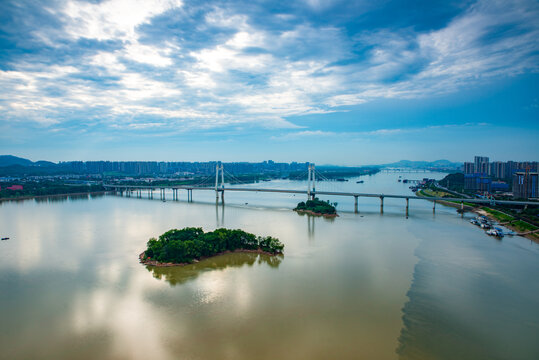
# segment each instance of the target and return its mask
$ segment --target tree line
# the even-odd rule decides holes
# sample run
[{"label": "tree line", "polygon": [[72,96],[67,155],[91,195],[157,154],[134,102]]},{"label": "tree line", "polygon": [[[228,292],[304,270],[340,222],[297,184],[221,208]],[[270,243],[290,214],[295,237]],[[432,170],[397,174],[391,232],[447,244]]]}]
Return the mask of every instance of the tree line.
[{"label": "tree line", "polygon": [[209,232],[204,232],[201,228],[187,227],[180,230],[176,229],[169,230],[157,238],[151,238],[147,243],[147,249],[145,252],[146,259],[155,260],[161,262],[184,263],[189,263],[196,259],[212,256],[225,251],[244,250],[261,250],[273,254],[277,254],[282,253],[284,246],[279,240],[270,236],[262,237],[238,229],[234,230],[222,228]]},{"label": "tree line", "polygon": [[326,214],[331,215],[336,214],[336,207],[329,203],[329,201],[325,202],[316,198],[313,200],[309,200],[306,202],[300,202],[294,210],[295,211],[311,211],[317,214]]}]

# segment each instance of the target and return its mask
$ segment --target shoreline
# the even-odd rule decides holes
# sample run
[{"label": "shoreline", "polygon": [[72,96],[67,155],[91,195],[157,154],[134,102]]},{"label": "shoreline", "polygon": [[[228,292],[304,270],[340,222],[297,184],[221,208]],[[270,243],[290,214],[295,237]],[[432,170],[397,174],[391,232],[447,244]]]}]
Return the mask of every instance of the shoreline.
[{"label": "shoreline", "polygon": [[194,259],[193,262],[187,263],[163,263],[156,260],[147,260],[145,255],[145,251],[139,254],[139,262],[144,265],[148,266],[163,267],[184,266],[199,262],[203,260],[208,259],[222,255],[226,254],[237,253],[254,253],[267,255],[271,256],[282,255],[282,253],[272,253],[264,251],[260,249],[255,250],[245,249],[237,249],[233,251],[228,250],[223,252],[217,253],[211,256],[206,257],[202,257],[199,259]]},{"label": "shoreline", "polygon": [[70,193],[55,194],[43,195],[31,195],[14,197],[6,198],[0,198],[0,202],[6,201],[19,200],[27,200],[39,198],[55,197],[68,196],[92,195],[95,195],[111,193],[111,191],[105,191],[107,190],[103,191],[84,192]]},{"label": "shoreline", "polygon": [[[449,197],[448,200],[436,200],[436,203],[455,208],[459,209],[461,208],[461,204],[457,202],[452,202]],[[418,190],[415,194],[416,196],[426,198],[424,199],[428,199],[431,197],[424,194],[423,194],[419,191]],[[464,211],[472,211],[476,208],[468,205],[463,205]],[[432,202],[435,200],[429,200]]]},{"label": "shoreline", "polygon": [[322,216],[326,218],[334,218],[340,216],[337,214],[329,214],[317,213],[310,210],[294,210],[296,209],[292,210],[296,212],[299,214],[306,214],[316,216]]},{"label": "shoreline", "polygon": [[[482,206],[472,207],[468,205],[464,205],[464,211],[472,212],[486,217],[502,226],[503,226],[513,231],[519,236],[535,242],[539,244],[539,237],[535,236],[533,233],[529,234],[525,234],[521,235],[521,232],[509,223],[500,224],[502,223],[491,214],[486,211],[481,209]],[[449,201],[437,200],[436,202],[449,207],[457,208],[458,212],[460,209],[460,204]],[[429,197],[424,195],[417,191],[416,195],[428,199]]]},{"label": "shoreline", "polygon": [[539,243],[539,237],[535,236],[534,235],[533,233],[525,234],[520,234],[519,230],[518,230],[509,223],[505,223],[501,225],[500,221],[497,219],[492,215],[486,211],[481,209],[482,208],[475,208],[471,211],[473,212],[480,215],[484,216],[497,223],[499,224],[497,225],[503,226],[515,232],[517,237],[518,236],[528,239],[537,243]]}]

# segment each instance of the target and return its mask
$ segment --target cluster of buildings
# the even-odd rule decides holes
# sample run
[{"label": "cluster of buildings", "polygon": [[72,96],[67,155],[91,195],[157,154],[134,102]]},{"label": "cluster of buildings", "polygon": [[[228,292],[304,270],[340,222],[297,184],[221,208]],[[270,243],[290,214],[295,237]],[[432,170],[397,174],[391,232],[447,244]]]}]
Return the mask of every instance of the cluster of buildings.
[{"label": "cluster of buildings", "polygon": [[521,162],[509,161],[505,162],[499,161],[490,162],[488,157],[480,156],[475,156],[474,162],[466,162],[463,164],[464,180],[464,190],[475,191],[484,193],[503,192],[508,192],[512,190],[514,198],[539,198],[539,164],[537,161],[529,162]]},{"label": "cluster of buildings", "polygon": [[[19,190],[23,190],[23,185],[12,185],[4,188],[7,190],[10,190],[14,191]],[[1,192],[2,188],[0,185],[0,190]]]},{"label": "cluster of buildings", "polygon": [[[141,161],[72,161],[70,162],[62,162],[59,164],[63,169],[74,173],[91,174],[100,174],[108,172],[115,172],[124,174],[137,175],[175,174],[180,175],[207,175],[215,173],[215,169],[218,162],[163,162]],[[307,171],[308,163],[279,163],[270,160],[258,163],[238,162],[224,163],[226,170],[231,173],[238,174],[280,172]]]}]

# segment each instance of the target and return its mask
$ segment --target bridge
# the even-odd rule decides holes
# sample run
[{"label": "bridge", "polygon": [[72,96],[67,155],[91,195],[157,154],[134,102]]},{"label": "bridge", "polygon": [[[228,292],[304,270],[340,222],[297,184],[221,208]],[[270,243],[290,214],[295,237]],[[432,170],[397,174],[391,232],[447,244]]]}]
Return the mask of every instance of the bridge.
[{"label": "bridge", "polygon": [[384,199],[403,199],[406,203],[406,216],[408,216],[410,200],[414,200],[429,201],[433,202],[433,211],[435,211],[437,202],[445,203],[450,202],[460,206],[460,210],[464,210],[464,203],[493,205],[497,204],[502,205],[539,206],[539,202],[527,201],[503,200],[462,198],[426,197],[403,195],[397,195],[378,193],[367,193],[332,191],[324,191],[316,190],[316,175],[324,176],[315,171],[314,163],[308,166],[308,182],[307,189],[277,189],[245,187],[225,187],[223,165],[216,165],[215,186],[179,185],[166,185],[162,186],[148,185],[136,185],[104,184],[103,186],[108,189],[122,195],[125,193],[128,198],[135,193],[137,197],[142,197],[142,193],[148,191],[148,198],[153,199],[153,192],[159,190],[161,199],[166,201],[166,189],[172,190],[172,200],[179,201],[179,191],[183,190],[187,191],[187,202],[193,202],[193,191],[215,191],[216,197],[216,203],[221,197],[221,203],[224,204],[224,196],[225,192],[245,192],[268,193],[299,194],[306,195],[308,199],[313,199],[319,195],[354,197],[354,212],[359,214],[359,198],[380,198],[380,212],[383,213],[384,203]]}]

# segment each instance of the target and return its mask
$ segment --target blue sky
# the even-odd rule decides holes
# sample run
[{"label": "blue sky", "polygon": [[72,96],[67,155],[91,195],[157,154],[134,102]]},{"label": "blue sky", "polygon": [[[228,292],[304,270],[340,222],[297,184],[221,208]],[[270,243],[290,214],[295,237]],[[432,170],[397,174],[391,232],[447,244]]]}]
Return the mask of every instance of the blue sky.
[{"label": "blue sky", "polygon": [[373,1],[210,1],[144,0],[73,1],[5,0],[0,3],[0,153],[17,155],[35,160],[77,160],[258,161],[266,159],[356,165],[390,162],[402,159],[466,161],[479,154],[500,160],[539,160],[539,2],[534,0],[504,1]]}]

